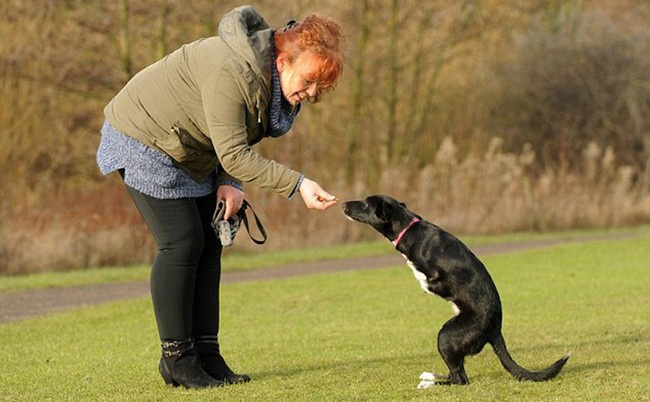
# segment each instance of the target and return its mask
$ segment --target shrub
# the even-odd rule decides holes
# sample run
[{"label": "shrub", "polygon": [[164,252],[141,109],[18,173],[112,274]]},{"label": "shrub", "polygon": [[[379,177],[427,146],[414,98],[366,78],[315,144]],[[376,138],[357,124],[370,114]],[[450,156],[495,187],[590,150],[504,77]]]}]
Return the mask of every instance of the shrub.
[{"label": "shrub", "polygon": [[548,22],[540,18],[520,40],[512,55],[498,71],[503,87],[503,100],[497,109],[501,119],[495,121],[499,131],[506,133],[507,142],[517,148],[528,141],[543,153],[541,158],[571,166],[579,162],[578,154],[592,141],[616,145],[619,159],[625,163],[642,167],[650,151],[644,141],[650,134],[650,34],[648,27],[633,29],[613,23],[595,11],[571,16],[558,26],[549,27]]}]

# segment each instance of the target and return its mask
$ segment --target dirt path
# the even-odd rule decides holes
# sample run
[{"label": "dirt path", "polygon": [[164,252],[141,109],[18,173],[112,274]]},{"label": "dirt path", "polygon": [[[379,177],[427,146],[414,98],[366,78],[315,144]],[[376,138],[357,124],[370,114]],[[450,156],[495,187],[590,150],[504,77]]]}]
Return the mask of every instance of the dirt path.
[{"label": "dirt path", "polygon": [[[149,286],[147,281],[90,285],[60,288],[50,288],[0,294],[0,323],[65,311],[75,308],[131,298],[143,297],[149,294]],[[375,269],[404,264],[404,258],[397,253],[385,256],[314,262],[289,265],[250,271],[224,273],[222,283],[264,280],[342,271]],[[477,256],[482,257],[487,255],[554,246],[563,244],[607,240],[616,240],[637,237],[638,233],[630,232],[595,236],[526,241],[472,247]]]}]

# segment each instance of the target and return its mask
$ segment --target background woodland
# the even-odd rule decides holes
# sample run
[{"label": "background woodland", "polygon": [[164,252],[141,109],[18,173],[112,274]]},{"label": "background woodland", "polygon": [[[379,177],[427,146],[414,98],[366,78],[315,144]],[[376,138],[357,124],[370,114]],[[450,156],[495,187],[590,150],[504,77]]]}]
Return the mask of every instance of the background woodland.
[{"label": "background woodland", "polygon": [[[393,195],[430,220],[458,234],[555,230],[632,225],[650,222],[650,4],[645,0],[381,0],[249,1],[274,28],[317,11],[338,20],[345,34],[346,69],[337,89],[318,104],[305,107],[291,133],[280,139],[265,141],[256,148],[261,154],[301,171],[344,201],[378,192]],[[101,177],[94,161],[105,104],[138,71],[187,42],[215,34],[220,17],[241,2],[207,0],[0,0],[0,275],[149,262],[156,246],[117,176]],[[267,228],[270,243],[260,250],[241,234],[233,251],[252,252],[376,239],[376,235],[344,219],[337,206],[325,212],[308,211],[299,199],[289,200],[248,185],[247,196]]]}]

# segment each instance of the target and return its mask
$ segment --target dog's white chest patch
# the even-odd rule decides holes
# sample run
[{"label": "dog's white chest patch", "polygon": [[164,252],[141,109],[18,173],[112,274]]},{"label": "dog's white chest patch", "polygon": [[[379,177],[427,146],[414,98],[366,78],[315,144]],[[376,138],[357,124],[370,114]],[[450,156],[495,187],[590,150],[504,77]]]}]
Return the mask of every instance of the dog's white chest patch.
[{"label": "dog's white chest patch", "polygon": [[427,278],[425,274],[418,270],[413,262],[408,259],[405,255],[403,255],[406,260],[407,260],[407,264],[412,271],[415,277],[418,281],[422,289],[426,292],[430,294],[434,294],[428,288]]}]

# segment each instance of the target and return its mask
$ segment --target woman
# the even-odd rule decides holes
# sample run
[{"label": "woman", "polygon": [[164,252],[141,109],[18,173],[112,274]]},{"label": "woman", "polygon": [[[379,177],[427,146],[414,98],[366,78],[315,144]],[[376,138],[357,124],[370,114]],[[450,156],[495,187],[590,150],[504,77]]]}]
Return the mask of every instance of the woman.
[{"label": "woman", "polygon": [[340,29],[336,23],[315,14],[298,23],[292,21],[282,30],[275,33],[251,6],[242,6],[226,14],[219,25],[218,36],[199,40],[184,46],[140,72],[104,108],[106,118],[97,155],[98,164],[103,174],[119,171],[137,207],[151,230],[159,249],[153,264],[150,284],[155,315],[162,347],[159,369],[165,383],[193,388],[214,387],[251,380],[249,376],[232,372],[221,355],[218,345],[220,261],[222,247],[210,224],[217,200],[226,200],[226,220],[239,210],[244,200],[243,182],[270,189],[287,198],[299,194],[308,208],[324,210],[336,203],[336,197],[323,190],[319,184],[274,161],[265,159],[249,148],[265,137],[279,137],[290,129],[303,101],[318,102],[323,93],[333,89],[343,69],[339,47]]}]

